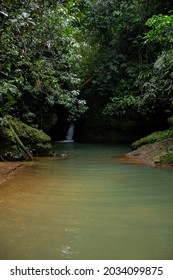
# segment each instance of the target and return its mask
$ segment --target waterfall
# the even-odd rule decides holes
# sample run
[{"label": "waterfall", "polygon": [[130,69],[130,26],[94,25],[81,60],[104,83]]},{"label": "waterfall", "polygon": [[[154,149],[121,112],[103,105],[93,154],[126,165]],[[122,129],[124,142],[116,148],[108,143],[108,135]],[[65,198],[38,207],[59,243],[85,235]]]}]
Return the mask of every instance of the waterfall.
[{"label": "waterfall", "polygon": [[65,140],[71,142],[73,142],[74,126],[74,124],[73,121],[70,125],[70,126],[67,132]]},{"label": "waterfall", "polygon": [[73,138],[74,130],[74,125],[73,121],[70,125],[68,130],[66,134],[65,140],[59,140],[55,142],[62,143],[70,143],[74,142]]}]

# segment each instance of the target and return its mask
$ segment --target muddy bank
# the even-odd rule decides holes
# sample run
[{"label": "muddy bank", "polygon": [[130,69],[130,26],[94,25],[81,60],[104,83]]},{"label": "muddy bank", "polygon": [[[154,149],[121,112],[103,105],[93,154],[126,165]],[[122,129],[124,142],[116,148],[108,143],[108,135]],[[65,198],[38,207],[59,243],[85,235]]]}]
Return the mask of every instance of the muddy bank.
[{"label": "muddy bank", "polygon": [[7,180],[17,175],[27,164],[27,163],[8,162],[0,162],[0,185]]}]

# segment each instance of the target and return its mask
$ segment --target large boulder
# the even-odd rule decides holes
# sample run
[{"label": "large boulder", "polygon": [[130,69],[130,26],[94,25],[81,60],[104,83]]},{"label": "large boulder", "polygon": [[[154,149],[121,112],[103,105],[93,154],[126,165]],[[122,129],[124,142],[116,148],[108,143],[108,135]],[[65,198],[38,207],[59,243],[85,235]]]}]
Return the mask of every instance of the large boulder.
[{"label": "large boulder", "polygon": [[[33,156],[48,156],[52,154],[52,151],[51,138],[41,130],[33,128],[16,119],[11,119],[10,122],[15,132],[26,148]],[[0,126],[0,160],[24,160],[25,158],[25,154],[18,143],[17,142],[14,135],[10,129],[7,124],[7,126],[6,127]]]}]

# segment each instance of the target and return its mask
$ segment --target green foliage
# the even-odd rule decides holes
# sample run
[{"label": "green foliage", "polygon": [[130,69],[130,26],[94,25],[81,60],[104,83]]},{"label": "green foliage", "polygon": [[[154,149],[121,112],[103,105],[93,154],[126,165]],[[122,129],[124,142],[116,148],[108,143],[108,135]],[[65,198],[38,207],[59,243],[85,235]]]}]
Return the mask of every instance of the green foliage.
[{"label": "green foliage", "polygon": [[[7,113],[14,108],[15,102],[16,104],[16,99],[21,96],[21,95],[18,88],[16,86],[15,87],[14,80],[2,80],[0,84],[0,106],[1,108],[4,107],[3,110],[6,114]],[[5,103],[5,107],[4,105]]]},{"label": "green foliage", "polygon": [[143,84],[141,88],[141,92],[139,102],[138,110],[144,114],[148,114],[149,117],[159,110],[169,115],[172,115],[173,109],[173,84],[172,80],[173,74],[173,53],[171,49],[170,51],[164,52],[158,57],[150,71],[149,70],[147,78],[139,77],[138,81],[142,80]]},{"label": "green foliage", "polygon": [[172,153],[168,153],[162,156],[161,155],[160,162],[162,164],[171,164],[172,166],[173,162],[173,153],[171,152]]},{"label": "green foliage", "polygon": [[63,91],[63,92],[58,94],[58,104],[62,105],[66,108],[69,113],[69,117],[68,120],[70,121],[74,121],[79,117],[85,112],[87,107],[86,106],[86,101],[84,100],[78,99],[79,93],[80,92],[76,90],[72,90],[69,95],[69,91],[67,92]]},{"label": "green foliage", "polygon": [[132,146],[133,149],[137,149],[142,146],[156,142],[159,142],[167,139],[173,137],[173,129],[172,128],[162,131],[158,131],[151,134],[133,143]]},{"label": "green foliage", "polygon": [[[90,20],[88,26],[93,40],[92,42],[97,50],[97,55],[95,58],[95,66],[93,78],[93,88],[105,102],[103,108],[103,115],[111,125],[130,112],[136,112],[136,115],[142,115],[143,118],[148,119],[152,118],[159,113],[167,115],[172,115],[172,60],[172,51],[170,47],[172,43],[172,15],[168,16],[161,16],[160,11],[168,13],[169,9],[173,8],[173,4],[160,1],[123,1],[110,0],[106,1],[91,1],[92,10],[90,13]],[[159,15],[157,16],[152,17],[154,13]],[[152,30],[148,31],[149,26]]]},{"label": "green foliage", "polygon": [[[98,104],[99,117],[102,111],[102,117],[111,124],[121,119],[130,112],[136,112],[136,115],[143,115],[148,119],[159,113],[166,113],[166,118],[173,115],[173,86],[172,82],[173,72],[173,62],[172,39],[173,16],[169,10],[173,9],[173,4],[168,0],[166,4],[159,0],[141,0],[126,1],[110,0],[104,1],[88,0],[54,1],[40,1],[36,0],[18,1],[2,0],[0,6],[0,106],[3,110],[3,114],[10,114],[19,118],[36,127],[42,127],[52,109],[63,107],[68,113],[68,120],[77,120],[87,109],[86,103],[81,96],[80,91],[89,80],[93,99],[101,99],[91,103]],[[94,104],[95,116],[97,116],[97,108]]]},{"label": "green foliage", "polygon": [[[68,2],[68,4],[52,3],[45,1],[43,5],[40,1],[29,1],[13,1],[13,3],[9,1],[3,1],[1,5],[0,22],[0,35],[1,39],[0,44],[0,71],[1,75],[0,82],[0,105],[3,109],[4,114],[12,114],[25,120],[32,124],[37,124],[41,127],[50,109],[59,104],[64,106],[67,109],[70,119],[75,119],[87,109],[84,101],[80,101],[79,93],[80,77],[76,72],[77,68],[76,64],[79,63],[80,58],[79,51],[80,46],[77,41],[80,32],[78,27],[74,26],[75,16],[79,10],[75,7],[75,12],[71,12],[71,7],[74,2]],[[77,104],[74,110],[71,108],[73,104]],[[64,97],[62,103],[62,95]],[[69,104],[70,99],[71,107]]]},{"label": "green foliage", "polygon": [[151,62],[155,61],[156,57],[153,46],[150,47],[145,45],[143,38],[147,28],[145,24],[148,17],[152,15],[152,13],[158,9],[158,4],[154,0],[152,4],[147,1],[120,1],[111,0],[107,1],[93,1],[91,5],[92,8],[91,17],[89,28],[90,28],[92,37],[95,38],[94,44],[97,49],[98,54],[96,58],[93,80],[93,84],[94,90],[98,92],[102,96],[106,97],[107,101],[103,110],[104,115],[111,123],[113,118],[120,118],[131,109],[134,111],[148,115],[148,110],[155,113],[154,108],[148,106],[148,101],[147,92],[143,98],[144,84],[150,77]]},{"label": "green foliage", "polygon": [[116,117],[121,117],[126,114],[127,110],[131,107],[135,107],[138,103],[138,99],[134,97],[131,95],[127,96],[119,97],[114,97],[110,100],[112,101],[108,103],[103,111],[103,114],[106,116],[111,117],[115,116]]},{"label": "green foliage", "polygon": [[151,31],[148,31],[145,37],[146,42],[158,42],[164,45],[169,45],[173,43],[173,15],[166,15],[158,14],[160,15],[155,15],[149,19],[147,20],[146,25],[153,29],[149,30]]}]

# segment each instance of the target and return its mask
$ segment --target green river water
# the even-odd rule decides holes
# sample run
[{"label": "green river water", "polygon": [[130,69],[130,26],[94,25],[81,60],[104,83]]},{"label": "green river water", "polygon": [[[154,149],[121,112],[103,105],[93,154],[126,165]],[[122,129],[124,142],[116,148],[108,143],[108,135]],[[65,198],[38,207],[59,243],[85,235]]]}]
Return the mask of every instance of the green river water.
[{"label": "green river water", "polygon": [[17,176],[7,181],[0,186],[0,259],[34,259],[81,260],[146,259],[173,259],[173,170],[154,168],[141,164],[134,164],[120,160],[119,156],[128,152],[131,148],[124,146],[68,143],[70,144],[57,144],[54,149],[60,154],[67,154],[69,157],[36,159],[33,165],[26,168]]}]

